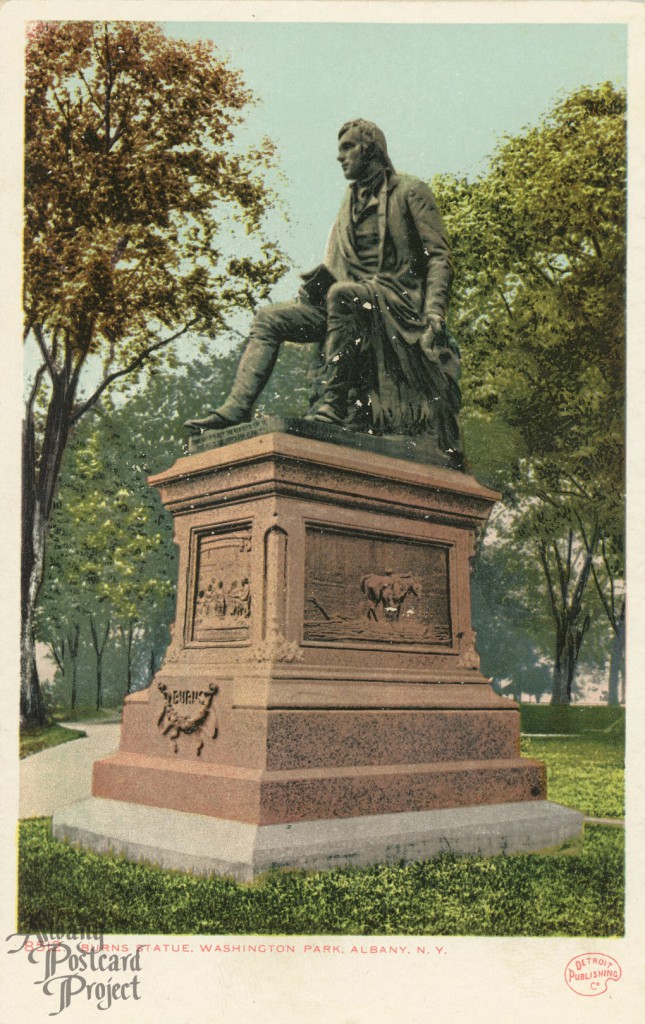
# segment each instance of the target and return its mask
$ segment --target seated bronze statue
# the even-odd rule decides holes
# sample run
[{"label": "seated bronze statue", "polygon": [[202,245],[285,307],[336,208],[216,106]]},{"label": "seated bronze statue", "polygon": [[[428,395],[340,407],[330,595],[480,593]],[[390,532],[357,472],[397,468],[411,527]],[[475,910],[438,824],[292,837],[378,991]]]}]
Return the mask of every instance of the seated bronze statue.
[{"label": "seated bronze statue", "polygon": [[283,341],[316,344],[320,357],[307,419],[383,435],[431,435],[455,467],[462,463],[458,415],[460,404],[458,347],[445,327],[452,274],[449,246],[433,194],[421,179],[396,172],[389,158],[384,135],[375,124],[359,119],[344,124],[339,133],[339,160],[346,178],[352,182],[331,233],[323,264],[304,277],[297,300],[266,306],[256,313],[230,394],[221,406],[204,418],[186,421],[191,432],[225,428],[249,420],[254,405],[268,381]]}]

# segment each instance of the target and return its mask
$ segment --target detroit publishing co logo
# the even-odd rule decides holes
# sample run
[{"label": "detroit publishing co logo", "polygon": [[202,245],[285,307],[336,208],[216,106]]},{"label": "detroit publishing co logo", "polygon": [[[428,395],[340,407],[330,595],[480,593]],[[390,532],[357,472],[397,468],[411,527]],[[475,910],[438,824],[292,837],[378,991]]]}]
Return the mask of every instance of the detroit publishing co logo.
[{"label": "detroit publishing co logo", "polygon": [[603,953],[584,953],[571,959],[565,969],[565,980],[570,989],[579,995],[590,997],[598,996],[607,993],[609,981],[619,981],[622,975],[621,967],[613,957]]}]

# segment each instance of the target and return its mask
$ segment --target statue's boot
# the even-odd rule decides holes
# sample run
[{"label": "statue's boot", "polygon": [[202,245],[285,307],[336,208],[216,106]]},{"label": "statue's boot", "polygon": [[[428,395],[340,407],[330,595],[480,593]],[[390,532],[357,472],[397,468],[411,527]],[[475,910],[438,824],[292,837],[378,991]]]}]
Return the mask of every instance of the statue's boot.
[{"label": "statue's boot", "polygon": [[317,381],[318,399],[306,414],[305,419],[342,425],[346,422],[348,414],[348,393],[356,373],[358,352],[360,347],[359,340],[351,337],[353,330],[345,324],[330,331],[327,336],[324,349],[324,362]]},{"label": "statue's boot", "polygon": [[249,421],[254,405],[269,379],[276,362],[279,350],[279,344],[269,344],[265,339],[250,337],[237,368],[234,384],[228,397],[223,404],[204,418],[188,420],[184,425],[189,431],[196,432],[215,429],[221,429]]}]

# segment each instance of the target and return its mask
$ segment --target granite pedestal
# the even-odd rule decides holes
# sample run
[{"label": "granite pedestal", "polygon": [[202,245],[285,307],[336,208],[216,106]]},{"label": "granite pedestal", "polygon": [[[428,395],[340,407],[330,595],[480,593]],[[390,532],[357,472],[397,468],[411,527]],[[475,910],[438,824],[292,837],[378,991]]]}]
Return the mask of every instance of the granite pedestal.
[{"label": "granite pedestal", "polygon": [[518,705],[495,694],[480,670],[470,615],[470,567],[479,535],[498,496],[464,473],[427,462],[442,459],[413,440],[345,436],[296,421],[275,421],[216,434],[193,445],[198,449],[152,480],[172,516],[179,553],[177,614],[165,663],[149,687],[125,701],[119,752],[94,764],[92,801],[60,812],[54,819],[55,835],[164,864],[249,878],[273,865],[317,867],[425,857],[449,847],[461,852],[543,849],[580,836],[583,816],[547,803],[544,765],[520,757]]}]

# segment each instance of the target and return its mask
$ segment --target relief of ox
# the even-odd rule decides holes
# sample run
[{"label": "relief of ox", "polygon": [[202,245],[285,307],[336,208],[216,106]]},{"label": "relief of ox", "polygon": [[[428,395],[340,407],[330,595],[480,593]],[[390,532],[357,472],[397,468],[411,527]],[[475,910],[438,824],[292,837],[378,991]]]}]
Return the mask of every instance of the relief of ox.
[{"label": "relief of ox", "polygon": [[378,622],[377,609],[381,605],[386,616],[398,620],[400,616],[402,605],[408,595],[419,597],[421,593],[421,584],[409,573],[394,573],[389,571],[382,574],[369,574],[362,577],[360,586],[367,603],[367,618]]}]

